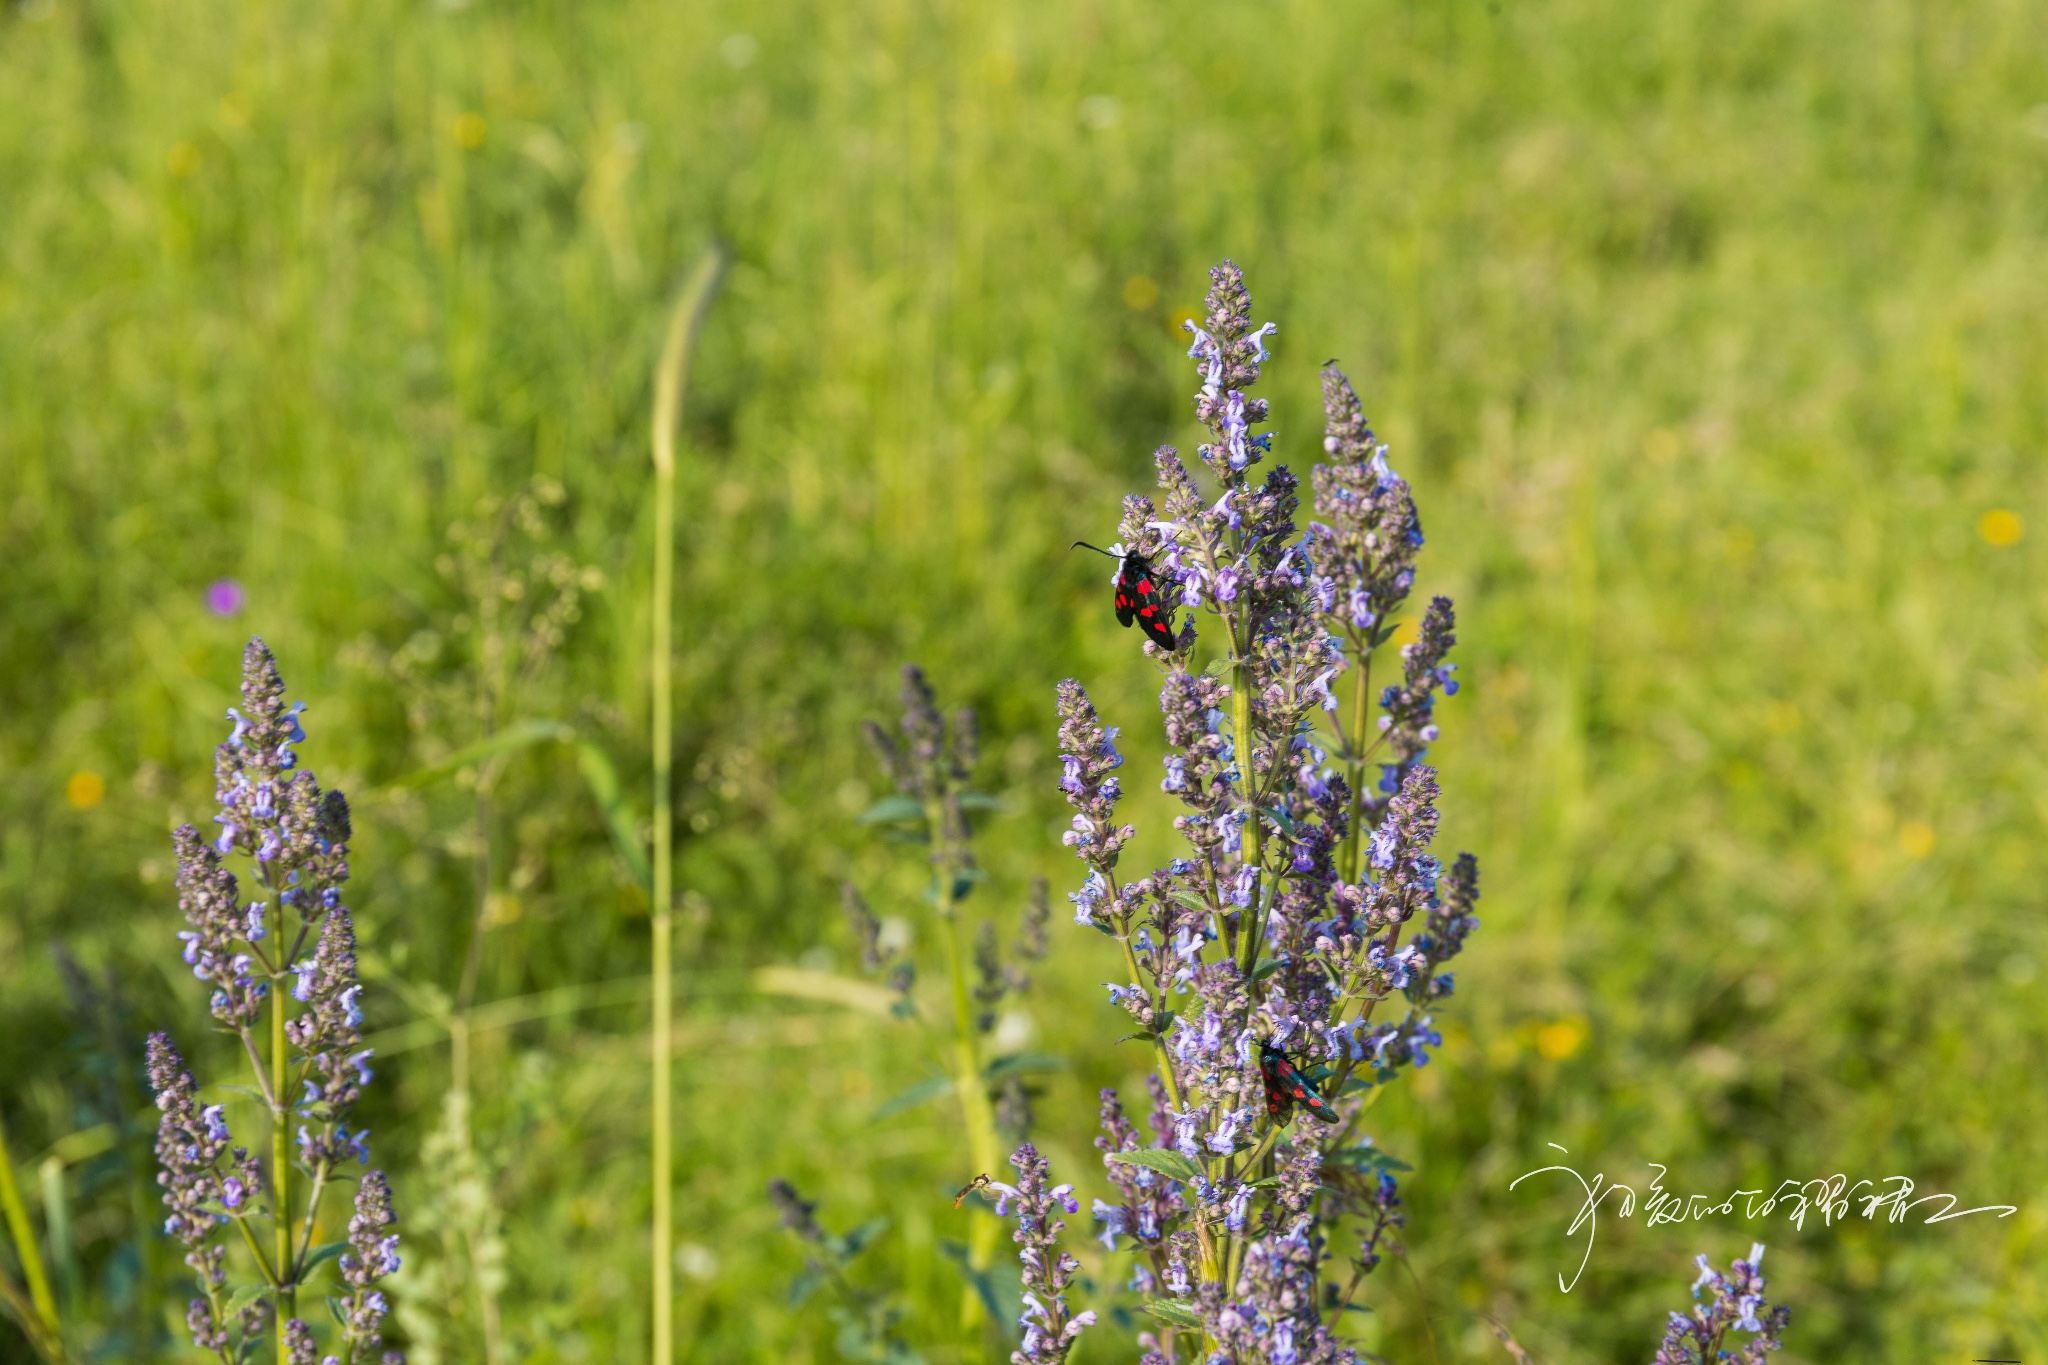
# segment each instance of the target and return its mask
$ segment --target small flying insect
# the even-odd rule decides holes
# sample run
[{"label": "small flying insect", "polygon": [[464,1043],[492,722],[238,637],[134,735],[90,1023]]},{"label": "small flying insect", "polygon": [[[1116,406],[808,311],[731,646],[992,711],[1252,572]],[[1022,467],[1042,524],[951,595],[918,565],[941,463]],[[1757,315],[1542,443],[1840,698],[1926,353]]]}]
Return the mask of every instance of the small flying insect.
[{"label": "small flying insect", "polygon": [[968,1194],[990,1187],[993,1182],[989,1174],[983,1173],[978,1175],[956,1194],[953,1200],[953,1207],[957,1209]]}]

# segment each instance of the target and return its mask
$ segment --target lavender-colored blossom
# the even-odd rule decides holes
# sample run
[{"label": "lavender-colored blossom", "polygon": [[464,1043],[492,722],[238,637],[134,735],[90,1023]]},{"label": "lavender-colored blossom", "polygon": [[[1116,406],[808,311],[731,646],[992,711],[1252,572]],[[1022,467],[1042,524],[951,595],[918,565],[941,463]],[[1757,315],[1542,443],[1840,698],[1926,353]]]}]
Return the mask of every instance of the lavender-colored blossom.
[{"label": "lavender-colored blossom", "polygon": [[895,741],[880,725],[870,722],[864,727],[867,740],[900,793],[912,797],[929,812],[935,811],[937,828],[930,830],[932,866],[950,868],[955,876],[971,875],[975,866],[970,822],[960,799],[980,759],[978,724],[973,711],[962,707],[949,724],[937,706],[936,695],[923,671],[913,663],[902,667],[903,739]]},{"label": "lavender-colored blossom", "polygon": [[881,925],[854,884],[850,881],[842,884],[842,906],[849,924],[860,947],[863,965],[870,970],[880,969],[894,954],[881,946]]},{"label": "lavender-colored blossom", "polygon": [[285,1323],[284,1335],[288,1365],[316,1365],[317,1347],[310,1328],[302,1319],[292,1318]]},{"label": "lavender-colored blossom", "polygon": [[1227,1295],[1220,1286],[1208,1285],[1201,1297],[1204,1326],[1225,1361],[1282,1365],[1349,1365],[1357,1359],[1356,1351],[1340,1342],[1321,1321],[1319,1311],[1321,1246],[1310,1219],[1301,1219],[1283,1233],[1255,1240],[1246,1249],[1244,1269]]},{"label": "lavender-colored blossom", "polygon": [[399,1268],[398,1235],[386,1232],[396,1221],[391,1204],[389,1186],[383,1171],[368,1171],[358,1186],[348,1236],[350,1250],[341,1254],[339,1264],[342,1278],[349,1291],[341,1300],[345,1338],[359,1355],[366,1355],[380,1346],[382,1322],[389,1304],[376,1285]]},{"label": "lavender-colored blossom", "polygon": [[1080,1332],[1097,1320],[1093,1310],[1070,1315],[1064,1292],[1081,1263],[1061,1248],[1060,1237],[1065,1225],[1058,1211],[1079,1212],[1069,1184],[1047,1188],[1048,1163],[1028,1141],[1013,1154],[1010,1164],[1019,1172],[1016,1186],[1001,1185],[1000,1214],[1014,1201],[1018,1226],[1012,1237],[1021,1247],[1024,1311],[1017,1324],[1024,1330],[1020,1348],[1011,1354],[1012,1365],[1062,1365]]},{"label": "lavender-colored blossom", "polygon": [[[1663,1341],[1653,1359],[1653,1365],[1763,1365],[1768,1353],[1781,1348],[1780,1335],[1789,1322],[1790,1310],[1784,1306],[1768,1307],[1765,1302],[1765,1281],[1760,1269],[1765,1247],[1754,1243],[1747,1258],[1734,1261],[1727,1275],[1713,1269],[1704,1253],[1695,1258],[1700,1274],[1691,1287],[1696,1305],[1689,1314],[1672,1312]],[[1731,1330],[1752,1334],[1736,1351],[1725,1349]],[[1702,1289],[1709,1291],[1709,1297],[1702,1302]]]},{"label": "lavender-colored blossom", "polygon": [[185,943],[181,955],[199,979],[213,984],[211,1007],[214,1017],[229,1028],[248,1027],[259,1015],[270,984],[251,973],[251,958],[236,951],[236,944],[246,938],[247,921],[239,905],[237,879],[224,868],[218,851],[206,845],[196,829],[187,824],[173,833],[180,904],[190,928],[177,936]]},{"label": "lavender-colored blossom", "polygon": [[1323,447],[1327,459],[1314,473],[1316,523],[1311,526],[1305,545],[1315,573],[1330,585],[1316,597],[1319,611],[1337,616],[1339,626],[1362,643],[1377,643],[1412,587],[1414,559],[1424,540],[1409,485],[1386,466],[1385,447],[1377,442],[1349,380],[1333,363],[1322,370],[1326,431]]},{"label": "lavender-colored blossom", "polygon": [[217,1106],[199,1108],[196,1083],[168,1035],[153,1032],[147,1042],[147,1077],[161,1116],[155,1150],[159,1166],[158,1180],[169,1215],[164,1231],[187,1248],[186,1262],[201,1276],[204,1285],[216,1288],[225,1283],[224,1250],[215,1241],[214,1232],[226,1219],[206,1211],[204,1205],[221,1197],[221,1177],[217,1167],[229,1149],[229,1137]]},{"label": "lavender-colored blossom", "polygon": [[229,710],[234,733],[216,751],[215,778],[221,836],[214,849],[223,856],[236,850],[258,861],[286,904],[297,906],[303,919],[312,920],[325,910],[324,893],[348,879],[347,844],[351,831],[347,802],[336,792],[323,792],[309,773],[299,772],[293,747],[307,738],[299,718],[304,703],[285,706],[283,684],[268,648],[257,638],[244,651],[242,708]]},{"label": "lavender-colored blossom", "polygon": [[1134,833],[1130,825],[1117,826],[1113,815],[1122,791],[1113,772],[1124,762],[1115,745],[1115,730],[1102,724],[1093,706],[1079,685],[1070,681],[1059,684],[1059,741],[1064,774],[1061,785],[1076,813],[1070,830],[1062,840],[1099,874],[1106,875],[1115,865],[1120,851]]},{"label": "lavender-colored blossom", "polygon": [[208,1298],[199,1298],[189,1301],[186,1318],[187,1327],[196,1348],[203,1352],[224,1353],[230,1345],[229,1333],[217,1321]]},{"label": "lavender-colored blossom", "polygon": [[338,907],[326,916],[315,953],[301,979],[306,1012],[286,1025],[286,1037],[302,1055],[307,1090],[298,1112],[330,1119],[347,1111],[360,1095],[361,1085],[367,1083],[369,1050],[360,1047],[362,1018],[352,919],[345,907]]},{"label": "lavender-colored blossom", "polygon": [[1395,760],[1390,766],[1400,771],[1411,765],[1438,735],[1432,716],[1437,690],[1453,696],[1459,687],[1451,675],[1456,667],[1443,662],[1454,641],[1454,611],[1450,599],[1440,596],[1431,599],[1415,641],[1401,648],[1404,682],[1387,687],[1382,694],[1382,730]]}]

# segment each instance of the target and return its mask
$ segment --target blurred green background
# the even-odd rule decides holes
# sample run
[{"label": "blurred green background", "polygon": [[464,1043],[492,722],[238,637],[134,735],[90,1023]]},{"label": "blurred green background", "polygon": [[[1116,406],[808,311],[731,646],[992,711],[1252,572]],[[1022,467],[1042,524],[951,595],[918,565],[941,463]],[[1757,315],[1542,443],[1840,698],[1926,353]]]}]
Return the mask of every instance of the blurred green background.
[{"label": "blurred green background", "polygon": [[[1109,614],[1101,564],[1066,543],[1105,539],[1156,443],[1193,444],[1180,318],[1227,254],[1281,330],[1268,378],[1281,459],[1302,470],[1318,452],[1317,366],[1340,357],[1417,492],[1431,540],[1418,589],[1458,598],[1464,691],[1444,708],[1445,843],[1480,854],[1487,892],[1440,1059],[1374,1119],[1380,1144],[1410,1161],[1410,1278],[1383,1267],[1358,1339],[1394,1361],[1507,1361],[1478,1314],[1498,1316],[1542,1363],[1646,1360],[1702,1249],[1720,1263],[1763,1239],[1774,1296],[1795,1306],[1787,1361],[2030,1359],[2048,1346],[2048,1044],[2041,841],[2048,818],[2041,546],[2048,516],[2048,9],[2025,0],[1283,1],[758,3],[10,0],[0,30],[0,1107],[82,1343],[105,1359],[178,1359],[184,1270],[159,1238],[137,1075],[140,1034],[164,1026],[220,1080],[235,1068],[176,952],[167,830],[205,811],[241,642],[262,633],[308,712],[307,765],[357,802],[356,891],[381,1066],[371,1122],[409,1234],[400,1331],[417,1362],[639,1360],[646,1340],[646,914],[566,745],[533,746],[438,782],[399,782],[506,724],[554,718],[604,747],[645,811],[650,368],[672,290],[713,238],[735,259],[706,329],[680,475],[680,1337],[697,1360],[832,1361],[835,1327],[786,1293],[803,1260],[762,1194],[771,1175],[794,1179],[834,1229],[890,1218],[855,1278],[899,1294],[908,1339],[933,1363],[1002,1358],[959,1321],[957,1123],[943,1104],[872,1117],[932,1066],[908,1025],[755,988],[763,965],[853,972],[837,883],[853,876],[884,915],[913,916],[919,870],[855,818],[883,789],[857,724],[895,715],[895,666],[916,658],[987,730],[984,909],[1008,918],[1034,875],[1070,890],[1052,762],[1051,684],[1076,674],[1130,738],[1140,861],[1167,856],[1152,668]],[[1651,1160],[1684,1192],[1897,1174],[2020,1214],[1939,1225],[1603,1221],[1589,1271],[1570,1295],[1565,1190],[1506,1183],[1557,1155],[1645,1189]],[[1055,916],[1054,955],[1008,1036],[1071,1063],[1039,1078],[1038,1132],[1062,1177],[1094,1182],[1093,1089],[1140,1082],[1100,988],[1109,952]],[[451,1113],[447,1018],[480,919],[467,1112]],[[1076,1359],[1130,1360],[1130,1328],[1105,1321]],[[225,617],[206,604],[222,578],[246,595]]]}]

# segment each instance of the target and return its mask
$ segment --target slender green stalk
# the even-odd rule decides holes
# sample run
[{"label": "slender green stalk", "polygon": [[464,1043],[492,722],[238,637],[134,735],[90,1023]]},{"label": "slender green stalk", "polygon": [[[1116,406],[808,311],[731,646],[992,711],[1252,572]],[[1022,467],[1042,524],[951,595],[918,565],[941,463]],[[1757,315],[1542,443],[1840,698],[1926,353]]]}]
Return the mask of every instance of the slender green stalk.
[{"label": "slender green stalk", "polygon": [[[1152,1038],[1156,1066],[1170,1101],[1176,1109],[1185,1109],[1162,1033],[1155,1027]],[[1130,939],[1127,920],[1116,938],[1124,956],[1126,969],[1131,982],[1137,984],[1144,980]],[[1165,996],[1162,990],[1155,993],[1152,1003],[1156,1018],[1165,1013]],[[1112,896],[1119,894],[1112,879]]]},{"label": "slender green stalk", "polygon": [[[1237,652],[1232,693],[1233,719],[1236,759],[1247,814],[1241,832],[1243,866],[1258,869],[1262,861],[1260,815],[1261,796],[1252,765],[1256,739],[1252,732],[1251,668],[1248,642]],[[1264,898],[1241,918],[1241,970],[1248,975],[1256,963],[1265,925]]]},{"label": "slender green stalk", "polygon": [[[962,1109],[975,1171],[998,1176],[1000,1159],[993,1113],[982,1072],[966,960],[959,930],[958,904],[954,892],[958,870],[951,858],[943,858],[935,869],[935,899],[949,975],[954,1016],[954,1081]],[[993,1218],[976,1218],[969,1239],[970,1265],[977,1271],[988,1268],[999,1225]],[[962,1299],[962,1325],[969,1328],[979,1322],[985,1312],[979,1295],[970,1285]],[[926,812],[934,843],[943,846],[945,831],[944,812],[934,803]]]},{"label": "slender green stalk", "polygon": [[[288,994],[281,973],[271,980],[271,1082],[270,1089],[271,1115],[274,1246],[274,1263],[277,1268],[277,1312],[273,1328],[279,1365],[291,1365],[283,1324],[296,1313],[296,1282],[292,1272],[292,1234],[290,1212],[290,1160],[286,1102],[288,1091],[286,1079],[287,1055],[285,1029]],[[276,942],[282,944],[286,937],[285,906],[283,896],[275,896]]]},{"label": "slender green stalk", "polygon": [[52,1343],[61,1339],[60,1320],[35,1235],[19,1190],[7,1141],[4,1119],[0,1119],[0,1208],[4,1213],[28,1287],[35,1314]]},{"label": "slender green stalk", "polygon": [[1235,684],[1232,690],[1233,720],[1236,754],[1241,786],[1248,809],[1242,832],[1243,861],[1246,866],[1257,867],[1260,861],[1261,830],[1256,807],[1257,792],[1252,763],[1254,744],[1250,688],[1250,663],[1242,656],[1236,661]]},{"label": "slender green stalk", "polygon": [[723,252],[715,245],[706,251],[677,301],[670,320],[656,374],[652,442],[656,481],[651,652],[653,805],[652,889],[652,1151],[654,1204],[652,1238],[652,1358],[656,1365],[669,1365],[674,1356],[672,1210],[673,847],[672,776],[672,615],[673,611],[675,438],[696,337],[722,268]]},{"label": "slender green stalk", "polygon": [[51,1262],[57,1278],[58,1288],[63,1295],[62,1310],[75,1319],[79,1311],[79,1275],[69,1197],[65,1179],[65,1161],[59,1156],[49,1155],[40,1163],[39,1176],[42,1188],[44,1216]]},{"label": "slender green stalk", "polygon": [[1350,789],[1348,827],[1340,864],[1340,874],[1346,882],[1355,884],[1359,876],[1362,836],[1359,826],[1363,808],[1364,749],[1366,741],[1365,728],[1368,714],[1371,655],[1353,640],[1359,662],[1355,668],[1351,727],[1345,737],[1346,776]]}]

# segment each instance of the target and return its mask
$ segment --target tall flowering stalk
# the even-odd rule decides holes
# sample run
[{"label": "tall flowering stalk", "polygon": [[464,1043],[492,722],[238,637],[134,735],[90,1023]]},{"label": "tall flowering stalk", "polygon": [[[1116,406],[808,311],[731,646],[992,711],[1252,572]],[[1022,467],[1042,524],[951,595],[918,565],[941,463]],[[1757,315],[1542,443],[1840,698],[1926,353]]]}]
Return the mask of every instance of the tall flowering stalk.
[{"label": "tall flowering stalk", "polygon": [[[1042,883],[1026,903],[1014,939],[1005,953],[991,918],[971,926],[966,903],[982,876],[975,856],[973,814],[993,803],[971,785],[981,757],[978,724],[971,708],[943,715],[930,682],[916,665],[903,667],[901,738],[870,721],[866,737],[897,792],[867,811],[866,821],[887,827],[894,836],[926,847],[931,878],[927,895],[949,1010],[937,1024],[953,1091],[961,1110],[971,1171],[985,1176],[999,1168],[1001,1130],[1020,1135],[1030,1125],[1029,1102],[1019,1074],[1033,1061],[1027,1056],[990,1056],[1001,1001],[1029,986],[1028,965],[1045,954],[1047,911]],[[867,969],[885,974],[899,995],[898,1014],[913,1018],[914,963],[902,947],[884,942],[881,925],[854,886],[844,888],[846,911]],[[983,1219],[971,1231],[966,1268],[971,1283],[963,1301],[963,1316],[977,1318],[987,1297],[984,1277],[994,1251],[997,1223]]]},{"label": "tall flowering stalk", "polygon": [[[1435,698],[1455,689],[1444,657],[1454,641],[1451,602],[1434,598],[1372,718],[1368,677],[1374,654],[1394,637],[1423,537],[1408,486],[1390,470],[1341,371],[1325,370],[1326,461],[1314,472],[1315,522],[1298,530],[1298,480],[1284,467],[1253,477],[1269,451],[1265,401],[1251,397],[1274,324],[1255,325],[1242,274],[1228,262],[1214,269],[1204,318],[1189,325],[1200,382],[1194,409],[1211,436],[1198,453],[1214,482],[1207,493],[1172,447],[1154,455],[1161,498],[1125,497],[1119,536],[1175,584],[1186,612],[1175,647],[1142,646],[1164,669],[1161,703],[1168,750],[1161,787],[1184,806],[1174,821],[1185,855],[1130,881],[1117,868],[1134,829],[1116,820],[1122,754],[1079,682],[1058,687],[1062,786],[1076,814],[1065,840],[1089,870],[1073,899],[1076,921],[1116,940],[1125,971],[1107,989],[1153,1049],[1149,1140],[1140,1137],[1114,1091],[1104,1091],[1099,1144],[1119,1199],[1095,1204],[1108,1247],[1130,1238],[1138,1259],[1132,1285],[1165,1330],[1148,1341],[1148,1363],[1182,1359],[1182,1333],[1198,1332],[1207,1361],[1313,1365],[1356,1359],[1331,1330],[1402,1221],[1391,1163],[1358,1128],[1382,1088],[1440,1043],[1429,1012],[1453,987],[1444,966],[1476,925],[1477,863],[1465,854],[1446,872],[1436,855],[1438,775],[1421,760],[1436,735]],[[1313,1125],[1268,1105],[1262,1051],[1285,1051],[1335,1110],[1336,1123]],[[1197,619],[1214,624],[1220,654],[1209,668],[1196,666]]]},{"label": "tall flowering stalk", "polygon": [[[296,767],[303,703],[289,706],[270,650],[257,638],[243,652],[242,707],[228,711],[234,730],[215,753],[218,838],[210,842],[190,824],[175,832],[185,963],[212,988],[211,1014],[244,1048],[269,1122],[269,1162],[233,1141],[222,1104],[203,1104],[200,1088],[167,1033],[151,1034],[147,1050],[148,1078],[161,1116],[156,1149],[170,1236],[182,1244],[203,1296],[190,1302],[186,1320],[196,1346],[230,1365],[253,1358],[266,1331],[273,1335],[280,1365],[315,1361],[314,1333],[297,1315],[299,1294],[337,1250],[341,1286],[329,1299],[340,1322],[337,1363],[349,1365],[378,1351],[387,1304],[378,1284],[398,1266],[388,1185],[380,1171],[358,1179],[348,1245],[315,1246],[324,1194],[368,1159],[367,1132],[349,1127],[351,1111],[371,1078],[370,1050],[363,1047],[353,924],[341,892],[349,874],[350,817],[345,799]],[[231,1290],[224,1230],[231,1225],[261,1282],[252,1292]],[[245,903],[230,859],[243,860],[265,898]]]}]

